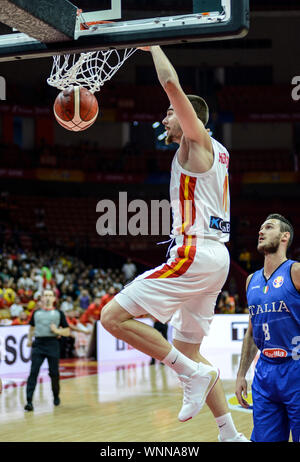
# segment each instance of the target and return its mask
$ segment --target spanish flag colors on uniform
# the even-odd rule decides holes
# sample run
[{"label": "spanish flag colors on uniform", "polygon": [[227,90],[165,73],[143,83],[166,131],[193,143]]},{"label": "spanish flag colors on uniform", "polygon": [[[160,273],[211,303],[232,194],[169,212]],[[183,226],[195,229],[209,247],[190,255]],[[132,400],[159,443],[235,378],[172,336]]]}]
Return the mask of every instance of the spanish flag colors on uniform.
[{"label": "spanish flag colors on uniform", "polygon": [[148,279],[161,278],[173,278],[178,277],[184,274],[192,264],[196,253],[196,236],[188,235],[188,231],[195,221],[196,215],[195,199],[194,196],[197,178],[186,175],[182,173],[180,179],[180,191],[179,189],[182,221],[181,229],[181,233],[183,236],[183,245],[177,249],[178,257],[170,264],[165,264],[162,269],[158,270],[146,278]]},{"label": "spanish flag colors on uniform", "polygon": [[223,208],[226,213],[228,210],[228,206],[229,188],[229,184],[228,175],[227,173],[224,180],[223,189]]}]

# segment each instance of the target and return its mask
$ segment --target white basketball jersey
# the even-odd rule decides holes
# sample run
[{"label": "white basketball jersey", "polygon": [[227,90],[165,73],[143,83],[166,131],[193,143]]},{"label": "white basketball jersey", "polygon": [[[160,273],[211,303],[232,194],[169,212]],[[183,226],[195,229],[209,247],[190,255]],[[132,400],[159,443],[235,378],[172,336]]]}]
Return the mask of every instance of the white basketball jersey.
[{"label": "white basketball jersey", "polygon": [[172,238],[181,235],[191,235],[206,239],[213,239],[222,242],[226,242],[229,240],[230,228],[230,204],[228,171],[229,159],[229,154],[225,147],[211,137],[214,155],[214,159],[212,167],[206,173],[193,173],[186,170],[181,167],[178,161],[176,152],[172,163],[170,189],[170,195],[173,217]]}]

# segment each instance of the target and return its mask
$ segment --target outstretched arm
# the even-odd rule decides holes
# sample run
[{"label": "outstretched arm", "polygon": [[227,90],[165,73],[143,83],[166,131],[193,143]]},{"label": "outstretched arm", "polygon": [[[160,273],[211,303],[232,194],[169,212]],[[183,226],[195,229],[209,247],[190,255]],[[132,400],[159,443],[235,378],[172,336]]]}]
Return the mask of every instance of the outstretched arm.
[{"label": "outstretched arm", "polygon": [[181,87],[176,71],[163,51],[159,46],[150,46],[143,49],[148,49],[151,53],[159,80],[166,93],[179,121],[184,136],[189,139],[198,143],[210,152],[212,152],[212,147],[210,138],[204,125],[198,118],[191,103]]}]

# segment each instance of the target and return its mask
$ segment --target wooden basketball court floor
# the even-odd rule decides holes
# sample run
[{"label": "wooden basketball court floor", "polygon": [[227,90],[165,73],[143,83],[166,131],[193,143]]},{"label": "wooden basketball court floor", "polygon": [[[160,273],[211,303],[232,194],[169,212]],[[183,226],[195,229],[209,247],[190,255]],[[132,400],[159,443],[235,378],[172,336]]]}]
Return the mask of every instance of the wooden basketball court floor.
[{"label": "wooden basketball court floor", "polygon": [[[27,374],[15,374],[15,377],[3,377],[4,390],[0,396],[0,442],[216,442],[218,433],[214,419],[206,404],[202,410],[196,417],[184,423],[180,423],[177,419],[182,400],[182,392],[177,377],[171,369],[158,363],[150,366],[148,360],[120,364],[111,362],[99,363],[85,359],[65,359],[60,362],[61,388],[61,406],[54,407],[46,361],[42,367],[33,401],[34,411],[29,413],[24,411]],[[235,380],[238,362],[236,353],[229,353],[229,364],[220,357],[221,375],[223,385],[237,429],[242,432],[249,438],[252,430],[252,410],[246,411],[236,404],[234,393]],[[251,377],[248,383],[250,389]]]}]

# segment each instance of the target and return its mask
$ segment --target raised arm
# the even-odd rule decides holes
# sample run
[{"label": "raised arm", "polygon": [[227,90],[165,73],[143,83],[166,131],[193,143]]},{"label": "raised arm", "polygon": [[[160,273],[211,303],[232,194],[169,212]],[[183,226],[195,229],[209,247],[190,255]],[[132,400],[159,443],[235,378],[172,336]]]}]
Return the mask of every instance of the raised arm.
[{"label": "raised arm", "polygon": [[197,115],[191,103],[181,87],[176,71],[163,51],[159,46],[153,46],[148,48],[151,53],[157,73],[159,81],[167,94],[172,107],[175,112],[183,132],[184,137],[199,144],[212,154],[212,146],[210,137],[204,125]]}]

